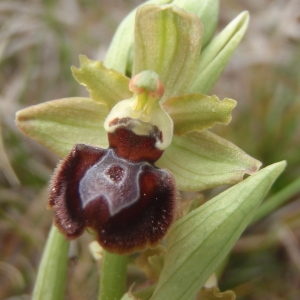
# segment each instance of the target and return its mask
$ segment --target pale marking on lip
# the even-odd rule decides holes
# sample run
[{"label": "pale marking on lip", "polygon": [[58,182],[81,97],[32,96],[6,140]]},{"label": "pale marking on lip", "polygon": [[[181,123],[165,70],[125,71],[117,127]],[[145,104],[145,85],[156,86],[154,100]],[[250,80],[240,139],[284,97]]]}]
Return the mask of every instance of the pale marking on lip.
[{"label": "pale marking on lip", "polygon": [[[151,165],[146,162],[136,163],[132,163],[115,155],[113,150],[109,149],[107,152],[97,163],[87,170],[79,184],[79,192],[83,209],[92,201],[100,197],[101,197],[106,201],[111,216],[113,216],[125,208],[130,206],[138,200],[140,196],[139,177],[140,174],[144,165]],[[122,178],[115,182],[107,173],[112,166],[119,166],[122,170]]]}]

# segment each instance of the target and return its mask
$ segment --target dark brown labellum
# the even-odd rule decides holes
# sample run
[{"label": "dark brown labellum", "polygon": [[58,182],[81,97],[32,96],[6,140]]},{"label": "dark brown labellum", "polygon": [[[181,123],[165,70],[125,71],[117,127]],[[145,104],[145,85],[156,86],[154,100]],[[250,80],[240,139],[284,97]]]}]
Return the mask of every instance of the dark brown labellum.
[{"label": "dark brown labellum", "polygon": [[173,177],[168,171],[157,168],[150,161],[132,160],[117,155],[118,147],[104,149],[81,144],[77,144],[66,158],[60,164],[55,171],[50,188],[49,206],[54,209],[55,223],[63,234],[70,239],[79,237],[86,227],[91,227],[97,234],[99,243],[109,251],[121,254],[125,254],[143,250],[150,246],[156,245],[164,236],[176,216],[177,200],[177,193]]}]

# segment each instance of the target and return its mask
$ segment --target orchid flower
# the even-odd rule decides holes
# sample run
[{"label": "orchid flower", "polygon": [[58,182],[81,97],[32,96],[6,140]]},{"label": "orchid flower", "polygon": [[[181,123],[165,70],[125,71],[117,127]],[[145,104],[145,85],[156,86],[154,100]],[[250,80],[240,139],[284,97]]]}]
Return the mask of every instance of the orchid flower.
[{"label": "orchid flower", "polygon": [[[86,87],[90,94],[90,98],[68,98],[52,101],[22,110],[17,115],[17,124],[22,131],[63,157],[70,153],[57,169],[51,182],[49,206],[54,209],[56,224],[64,235],[71,239],[81,235],[85,227],[91,227],[97,232],[98,240],[105,249],[122,254],[142,250],[159,242],[178,215],[178,190],[189,191],[197,191],[225,184],[232,184],[242,180],[244,174],[252,174],[258,170],[260,163],[231,143],[207,130],[217,123],[228,124],[231,119],[231,112],[237,101],[227,98],[221,101],[215,96],[203,95],[195,86],[195,76],[201,60],[201,43],[203,35],[203,25],[198,17],[172,5],[161,6],[147,5],[138,9],[136,16],[134,42],[134,58],[131,79],[116,70],[108,68],[100,61],[93,61],[84,56],[80,56],[80,68],[72,67],[73,75],[78,82]],[[247,14],[239,22],[247,22]]]}]

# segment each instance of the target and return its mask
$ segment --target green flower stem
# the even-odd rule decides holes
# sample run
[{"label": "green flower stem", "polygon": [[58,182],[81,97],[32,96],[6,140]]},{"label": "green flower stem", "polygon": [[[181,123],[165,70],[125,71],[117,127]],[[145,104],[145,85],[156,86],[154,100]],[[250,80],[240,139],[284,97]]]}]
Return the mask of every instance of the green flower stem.
[{"label": "green flower stem", "polygon": [[287,201],[293,196],[299,193],[300,193],[300,177],[299,177],[287,186],[264,202],[257,211],[252,221],[252,223],[253,223],[261,219],[269,214],[279,207],[285,202]]},{"label": "green flower stem", "polygon": [[68,256],[69,242],[65,238],[58,230],[55,226],[52,226],[47,242],[42,258],[39,269],[33,293],[32,300],[64,300],[65,298],[66,282],[68,262]]},{"label": "green flower stem", "polygon": [[103,252],[102,269],[100,281],[99,300],[120,300],[126,291],[126,276],[128,257],[126,256],[122,256],[114,254],[105,251]]}]

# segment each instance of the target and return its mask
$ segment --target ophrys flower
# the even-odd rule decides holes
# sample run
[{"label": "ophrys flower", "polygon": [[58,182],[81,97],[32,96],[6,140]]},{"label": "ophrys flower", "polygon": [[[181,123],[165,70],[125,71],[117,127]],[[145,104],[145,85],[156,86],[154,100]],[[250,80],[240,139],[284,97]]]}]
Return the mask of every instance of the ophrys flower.
[{"label": "ophrys flower", "polygon": [[[236,105],[235,101],[227,98],[221,101],[215,96],[206,96],[197,92],[195,81],[199,64],[203,27],[198,17],[174,6],[162,6],[149,5],[140,8],[136,14],[133,66],[129,73],[138,76],[130,82],[130,78],[115,70],[107,68],[100,61],[92,61],[81,55],[81,68],[72,68],[75,79],[88,88],[91,98],[69,98],[52,101],[19,112],[17,118],[18,125],[21,130],[57,153],[64,156],[69,153],[74,144],[78,144],[61,164],[53,181],[49,205],[54,208],[57,222],[68,237],[78,236],[86,225],[94,228],[100,236],[108,232],[102,225],[114,218],[120,229],[131,228],[130,234],[120,242],[121,233],[117,236],[109,235],[112,239],[111,247],[107,247],[107,238],[99,238],[101,244],[110,250],[121,253],[135,251],[156,243],[161,239],[175,218],[177,197],[176,189],[191,191],[196,191],[224,184],[230,184],[241,180],[246,172],[250,174],[259,169],[260,163],[229,142],[206,130],[216,123],[227,124],[231,118],[231,111]],[[96,194],[91,193],[95,184],[103,179],[103,174],[111,178],[117,184],[121,184],[126,174],[142,174],[146,183],[142,185],[139,178],[132,175],[128,177],[139,183],[139,189],[132,187],[128,197],[134,199],[141,198],[145,187],[149,197],[146,202],[131,202],[120,209],[112,203],[105,207],[95,204]],[[129,209],[138,203],[139,209],[135,212],[136,216],[147,215],[147,222],[161,222],[167,211],[170,215],[168,224],[161,227],[164,233],[151,240],[151,229],[160,227],[147,227],[142,243],[137,244],[133,238],[144,234],[137,230],[142,227],[130,217]],[[153,206],[155,198],[161,198],[157,192],[158,187],[163,187],[163,197],[166,207],[153,209],[160,220],[154,219],[148,208]],[[102,200],[113,192],[100,190]],[[165,88],[163,94],[158,80],[155,76],[159,77]],[[73,207],[71,203],[75,197],[80,200]],[[145,74],[144,80],[139,81],[140,74]],[[86,211],[85,206],[89,205],[94,208]],[[67,193],[66,189],[71,190],[76,196]],[[85,191],[86,183],[89,187],[89,191]],[[156,167],[169,170],[164,171]]]}]

